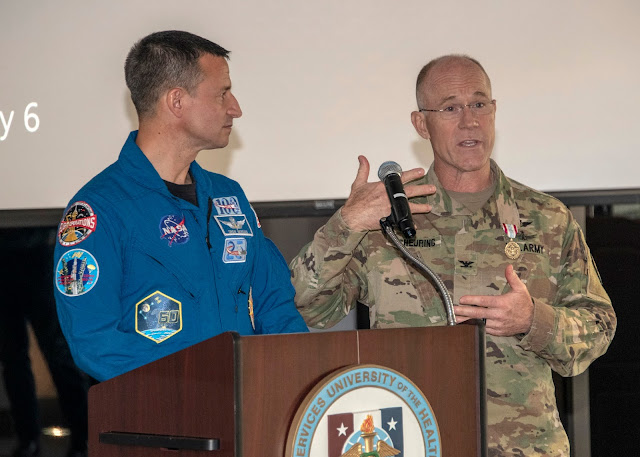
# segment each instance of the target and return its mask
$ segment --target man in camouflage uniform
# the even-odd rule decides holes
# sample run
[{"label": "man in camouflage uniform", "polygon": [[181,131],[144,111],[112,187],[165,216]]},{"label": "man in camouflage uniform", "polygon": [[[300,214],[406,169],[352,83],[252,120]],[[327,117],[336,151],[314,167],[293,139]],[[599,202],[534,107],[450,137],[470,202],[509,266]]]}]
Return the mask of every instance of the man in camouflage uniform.
[{"label": "man in camouflage uniform", "polygon": [[[458,323],[471,318],[486,319],[486,368],[489,456],[569,456],[569,443],[558,416],[551,369],[566,377],[582,373],[592,361],[605,352],[615,333],[616,317],[607,294],[603,288],[581,230],[566,207],[556,199],[507,178],[490,158],[495,138],[495,105],[488,76],[478,61],[465,56],[445,56],[428,63],[417,78],[418,111],[412,112],[412,122],[420,136],[431,141],[435,160],[425,177],[422,169],[409,170],[401,175],[404,182],[420,179],[406,188],[417,231],[416,239],[404,244],[440,276],[452,296]],[[433,284],[404,259],[379,230],[379,219],[391,212],[383,183],[368,183],[369,163],[363,156],[347,202],[316,235],[291,264],[297,306],[309,325],[321,328],[330,327],[342,319],[359,301],[369,306],[372,328],[443,325],[447,322],[442,300]]]}]

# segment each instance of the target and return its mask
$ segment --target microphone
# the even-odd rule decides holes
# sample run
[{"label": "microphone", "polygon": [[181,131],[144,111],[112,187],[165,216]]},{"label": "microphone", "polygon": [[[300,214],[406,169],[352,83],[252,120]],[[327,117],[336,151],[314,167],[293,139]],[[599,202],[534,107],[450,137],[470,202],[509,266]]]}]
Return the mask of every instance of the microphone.
[{"label": "microphone", "polygon": [[383,181],[391,204],[391,220],[401,232],[405,239],[410,239],[414,238],[416,234],[409,206],[408,198],[405,193],[401,179],[401,175],[402,169],[398,163],[391,161],[387,161],[382,164],[378,171],[378,178]]}]

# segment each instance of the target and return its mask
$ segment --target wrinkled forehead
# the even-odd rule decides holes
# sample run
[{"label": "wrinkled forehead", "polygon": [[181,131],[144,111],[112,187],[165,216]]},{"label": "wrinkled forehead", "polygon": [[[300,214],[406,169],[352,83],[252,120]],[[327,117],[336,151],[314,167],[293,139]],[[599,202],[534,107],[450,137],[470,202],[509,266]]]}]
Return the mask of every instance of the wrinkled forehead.
[{"label": "wrinkled forehead", "polygon": [[474,98],[492,98],[490,82],[481,68],[471,60],[460,58],[453,58],[439,63],[429,71],[422,83],[419,92],[420,101],[424,103],[435,104],[450,100],[467,102]]}]

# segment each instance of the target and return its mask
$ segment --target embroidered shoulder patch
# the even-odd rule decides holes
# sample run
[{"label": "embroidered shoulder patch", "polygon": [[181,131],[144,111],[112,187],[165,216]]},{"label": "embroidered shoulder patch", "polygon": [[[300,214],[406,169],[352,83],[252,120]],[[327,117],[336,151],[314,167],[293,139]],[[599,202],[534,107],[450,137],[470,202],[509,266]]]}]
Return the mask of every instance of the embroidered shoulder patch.
[{"label": "embroidered shoulder patch", "polygon": [[251,208],[254,214],[256,220],[256,224],[258,228],[261,228],[261,224],[257,214],[252,205]]},{"label": "embroidered shoulder patch", "polygon": [[159,226],[161,239],[165,239],[170,247],[175,244],[179,245],[187,243],[189,240],[189,233],[185,224],[185,220],[184,216],[172,215],[167,215],[162,217]]},{"label": "embroidered shoulder patch", "polygon": [[135,311],[135,324],[136,332],[147,338],[159,343],[171,337],[182,330],[182,315],[181,302],[159,291],[156,291],[137,303]]},{"label": "embroidered shoulder patch", "polygon": [[59,225],[58,234],[58,241],[63,246],[72,246],[78,244],[84,240],[96,230],[97,222],[97,217],[94,213],[90,205],[83,201],[79,201],[72,204],[68,207],[64,216]]},{"label": "embroidered shoulder patch", "polygon": [[212,200],[218,215],[232,215],[241,214],[242,212],[239,202],[236,196],[231,196],[227,197],[219,197]]},{"label": "embroidered shoulder patch", "polygon": [[80,296],[90,291],[98,281],[99,273],[98,263],[92,254],[87,251],[80,249],[74,249],[66,252],[62,255],[57,263],[55,275],[56,275],[56,286],[59,292],[69,297]]},{"label": "embroidered shoulder patch", "polygon": [[223,253],[223,263],[242,263],[246,261],[247,249],[247,240],[244,238],[226,238],[225,241],[225,245]]},{"label": "embroidered shoulder patch", "polygon": [[214,216],[215,219],[218,225],[225,236],[236,235],[253,236],[252,230],[247,218],[243,213],[239,215],[231,216]]}]

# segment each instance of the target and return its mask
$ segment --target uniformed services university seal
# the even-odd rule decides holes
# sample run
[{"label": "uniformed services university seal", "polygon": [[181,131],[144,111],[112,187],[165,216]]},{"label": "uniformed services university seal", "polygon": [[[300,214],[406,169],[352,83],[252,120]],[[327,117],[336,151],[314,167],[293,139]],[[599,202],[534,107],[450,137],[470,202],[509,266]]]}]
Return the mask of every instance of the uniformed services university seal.
[{"label": "uniformed services university seal", "polygon": [[286,445],[285,457],[363,457],[412,456],[441,457],[441,445],[438,424],[428,401],[418,387],[400,373],[378,365],[355,365],[338,371],[326,377],[309,393],[298,409],[289,432]]}]

